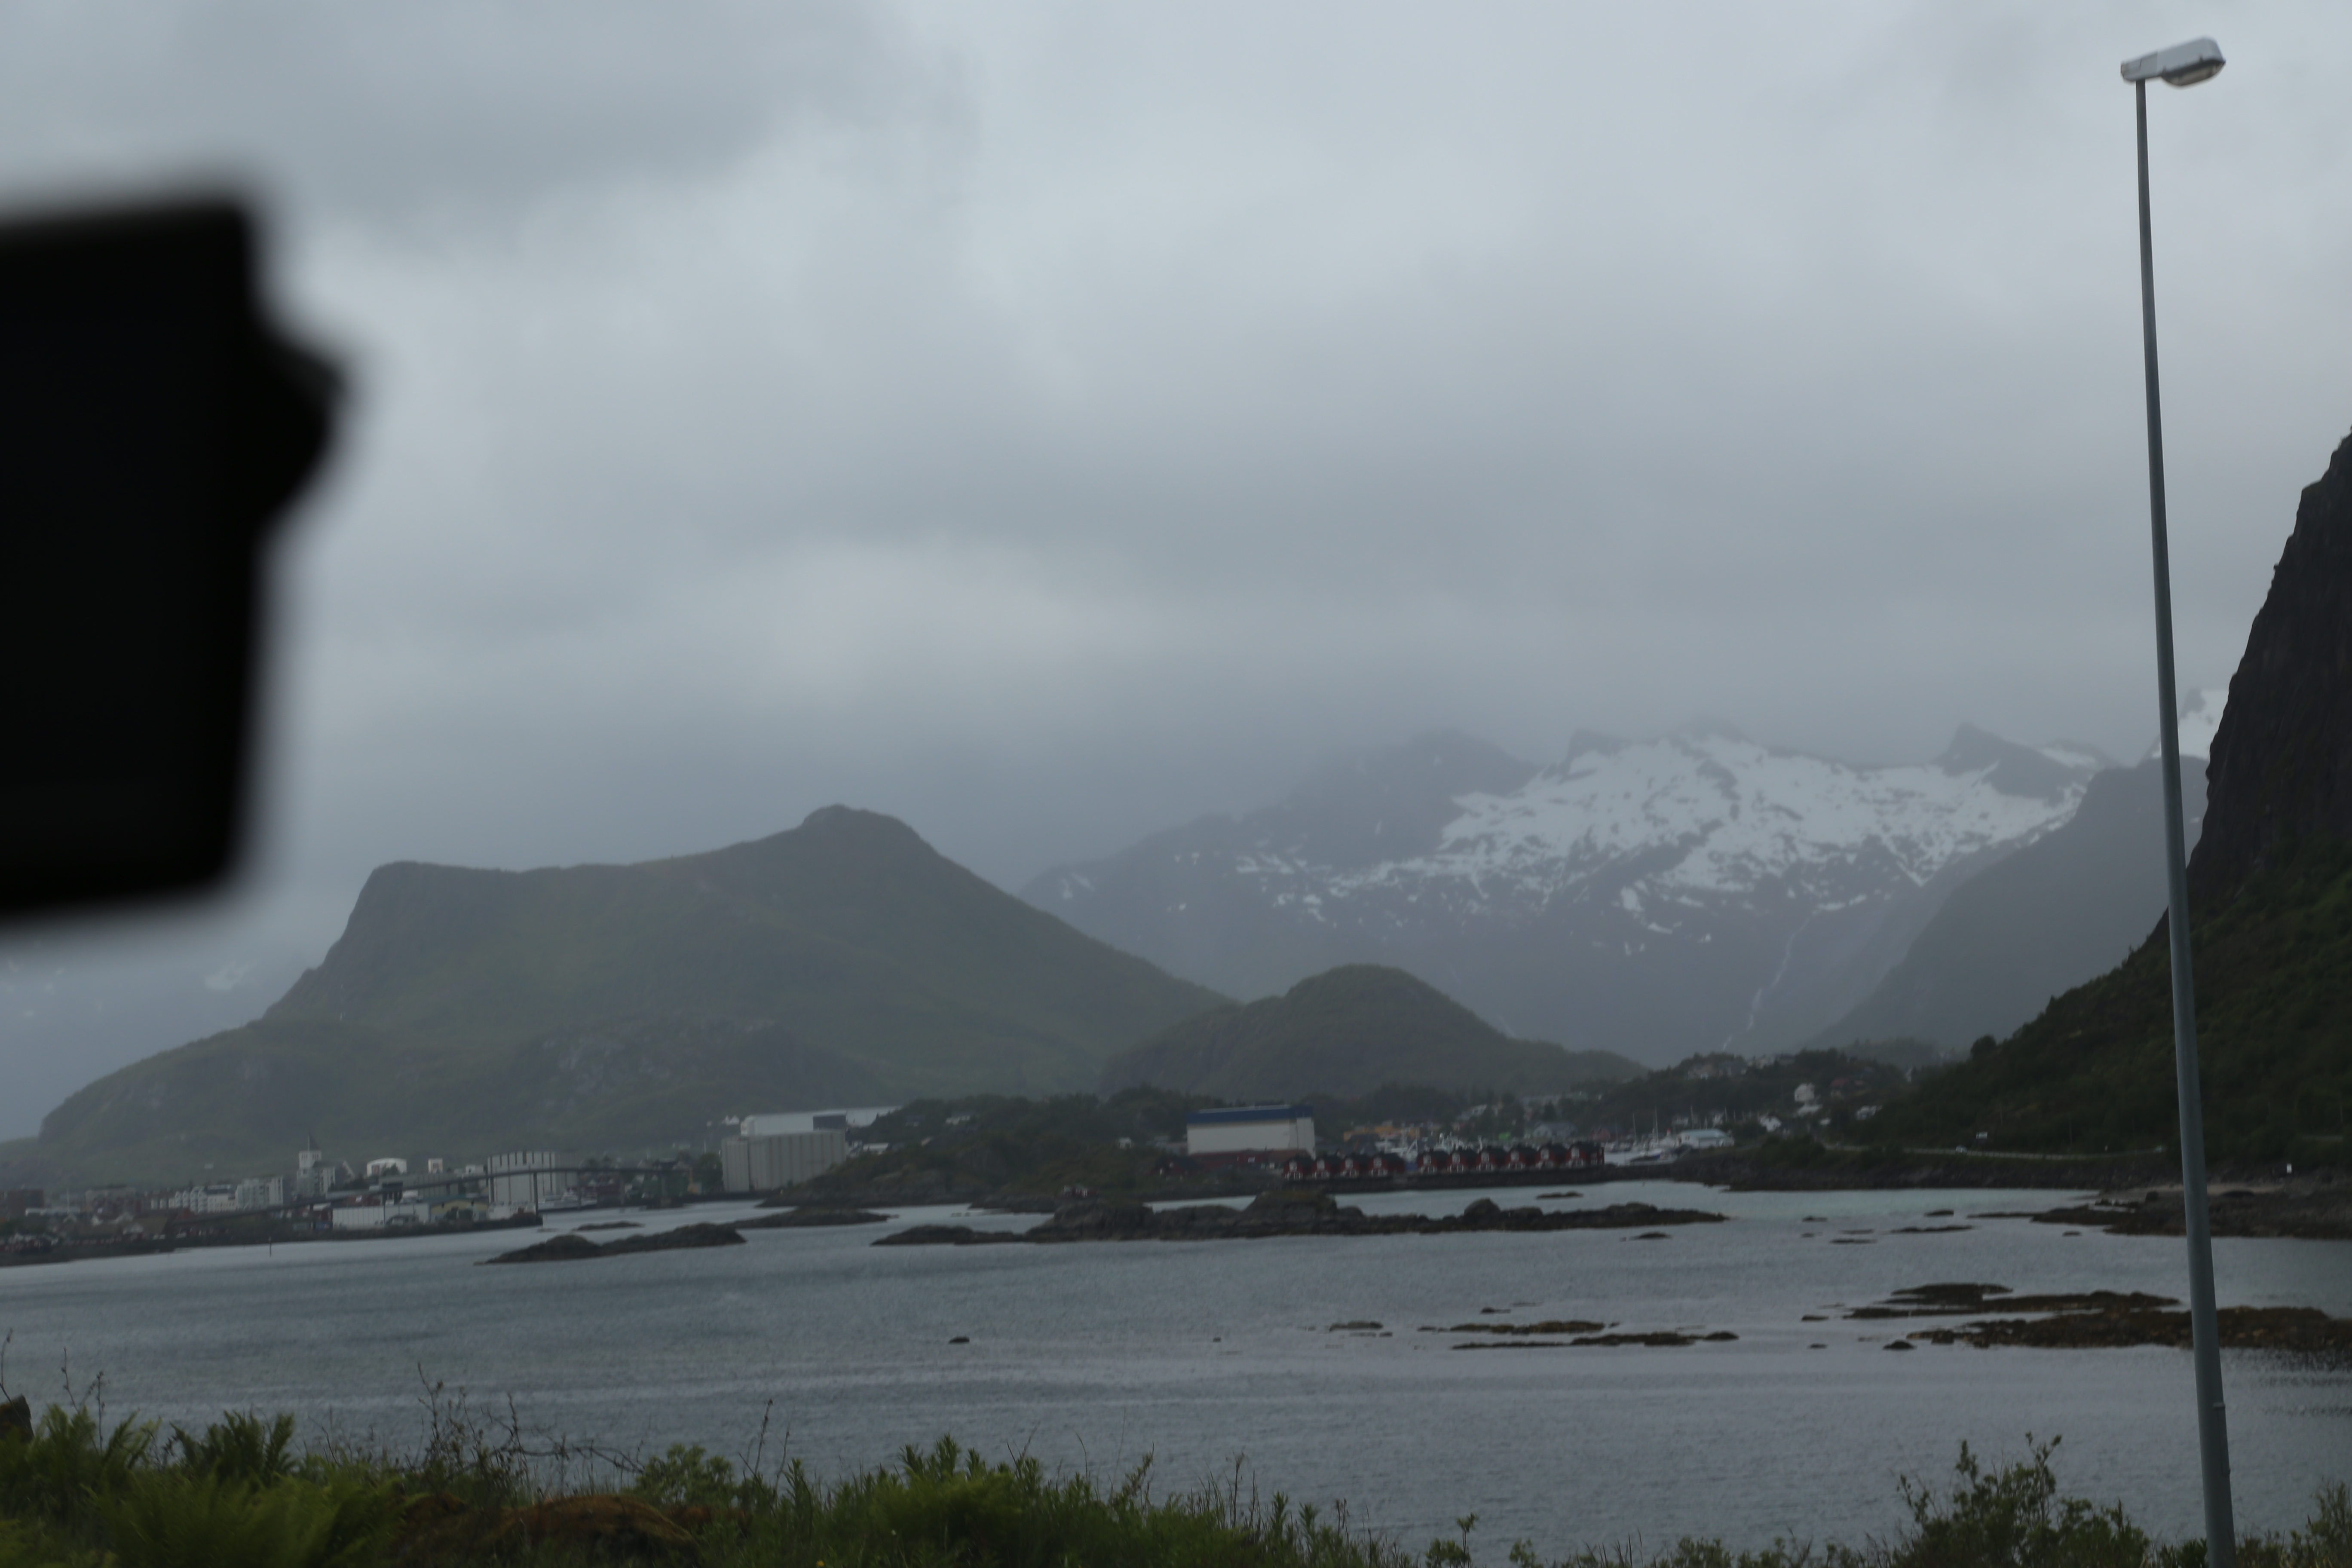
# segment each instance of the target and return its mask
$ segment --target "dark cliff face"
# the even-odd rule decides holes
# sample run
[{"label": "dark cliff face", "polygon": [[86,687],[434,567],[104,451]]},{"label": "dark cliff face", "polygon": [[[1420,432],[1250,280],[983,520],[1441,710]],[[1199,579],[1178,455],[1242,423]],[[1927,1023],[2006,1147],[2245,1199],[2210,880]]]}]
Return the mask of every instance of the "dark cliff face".
[{"label": "dark cliff face", "polygon": [[2192,900],[2200,917],[2224,905],[2280,843],[2308,835],[2352,841],[2352,436],[2334,452],[2324,477],[2303,491],[2294,530],[2274,571],[2271,590],[2252,626],[2208,765],[2207,820],[2189,868]]}]

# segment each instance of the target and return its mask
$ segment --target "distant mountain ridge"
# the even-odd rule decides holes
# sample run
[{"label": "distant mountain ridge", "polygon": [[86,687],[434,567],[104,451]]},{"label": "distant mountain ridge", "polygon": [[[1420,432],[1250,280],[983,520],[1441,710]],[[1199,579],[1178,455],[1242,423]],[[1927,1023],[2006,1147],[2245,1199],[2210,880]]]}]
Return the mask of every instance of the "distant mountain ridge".
[{"label": "distant mountain ridge", "polygon": [[1102,860],[1046,872],[1023,896],[1094,935],[1202,984],[1246,998],[1277,994],[1308,975],[1350,963],[1392,964],[1440,988],[1504,1031],[1661,1063],[1700,1051],[1782,1049],[1830,1025],[1869,994],[1955,885],[2069,819],[2105,758],[2087,746],[2024,747],[1966,725],[1931,763],[1867,769],[1762,746],[1717,727],[1634,742],[1580,733],[1560,763],[1538,769],[1460,733],[1440,733],[1319,772],[1280,804],[1240,817],[1207,817]]},{"label": "distant mountain ridge", "polygon": [[32,1151],[16,1159],[89,1180],[187,1180],[202,1169],[276,1169],[313,1132],[333,1152],[477,1156],[500,1147],[643,1147],[705,1134],[719,1115],[987,1090],[1040,1093],[1089,1088],[1110,1053],[1224,999],[1081,934],[943,858],[903,823],[872,813],[829,806],[789,832],[706,854],[644,864],[503,872],[402,863],[378,868],[362,890],[341,940],[257,1022],[145,1059],[82,1089],[50,1113]]},{"label": "distant mountain ridge", "polygon": [[[1808,1048],[1843,1048],[1859,1042],[1908,1037],[1958,1048],[1986,1036],[2005,1037],[2041,1011],[2052,998],[2106,971],[2145,940],[2167,900],[2162,849],[2162,789],[2159,765],[2150,761],[2095,775],[2074,816],[1955,889],[1895,966],[1857,1007],[1808,1043]],[[2185,751],[2193,734],[2184,734],[2183,790],[2189,843],[2196,844],[2204,811],[2204,757]]]},{"label": "distant mountain ridge", "polygon": [[1303,980],[1281,996],[1223,1006],[1177,1024],[1117,1056],[1104,1068],[1100,1087],[1106,1094],[1139,1085],[1239,1100],[1287,1100],[1314,1096],[1355,1099],[1390,1083],[1473,1093],[1502,1090],[1537,1094],[1637,1076],[1640,1065],[1610,1053],[1570,1053],[1547,1044],[1510,1039],[1442,993],[1400,970],[1374,965],[1348,965]]}]

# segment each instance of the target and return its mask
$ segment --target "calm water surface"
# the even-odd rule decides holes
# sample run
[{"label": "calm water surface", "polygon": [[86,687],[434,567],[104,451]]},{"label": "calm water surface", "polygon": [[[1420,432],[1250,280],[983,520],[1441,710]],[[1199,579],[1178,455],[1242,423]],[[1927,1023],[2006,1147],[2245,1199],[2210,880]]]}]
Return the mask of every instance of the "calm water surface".
[{"label": "calm water surface", "polygon": [[[2051,1205],[2050,1193],[1724,1194],[1669,1184],[1620,1184],[1546,1207],[1637,1199],[1729,1215],[1651,1242],[1611,1232],[969,1248],[872,1248],[877,1227],[749,1233],[746,1246],[521,1268],[473,1267],[528,1233],[233,1249],[0,1271],[6,1384],[38,1400],[102,1372],[108,1408],[190,1422],[234,1406],[296,1412],[308,1429],[407,1444],[421,1431],[423,1380],[465,1389],[477,1408],[513,1402],[529,1431],[647,1451],[682,1441],[740,1455],[759,1438],[831,1475],[873,1465],[945,1432],[996,1456],[1025,1450],[1054,1467],[1119,1473],[1149,1454],[1164,1486],[1225,1477],[1328,1507],[1419,1545],[1475,1510],[1485,1559],[1522,1536],[1554,1552],[1589,1542],[1706,1533],[1753,1545],[1780,1535],[1853,1540],[1899,1524],[1898,1475],[1942,1480],[1963,1441],[1999,1459],[2056,1434],[2061,1483],[2178,1537],[2199,1530],[2189,1357],[2175,1351],[1885,1350],[1893,1328],[1836,1316],[1907,1285],[1989,1280],[2026,1291],[2105,1288],[2181,1294],[2182,1245],[1969,1215]],[[2352,1478],[2352,1373],[2250,1352],[2225,1356],[2240,1520],[2248,1528],[2300,1523],[2316,1487]],[[2293,1304],[2352,1315],[2352,1244],[2222,1240],[2215,1246],[2221,1303]],[[1651,1329],[1730,1330],[1737,1341],[1684,1347],[1453,1352],[1465,1336],[1415,1331],[1477,1318],[1483,1307]],[[1478,1194],[1402,1194],[1360,1199],[1367,1209],[1449,1213]],[[941,1208],[899,1216],[1024,1229],[1031,1216],[970,1217]],[[633,1215],[653,1226],[739,1214],[706,1206],[688,1215]],[[1906,1236],[1896,1226],[1958,1223],[1966,1232]],[[1331,1324],[1367,1319],[1385,1333],[1331,1332]]]}]

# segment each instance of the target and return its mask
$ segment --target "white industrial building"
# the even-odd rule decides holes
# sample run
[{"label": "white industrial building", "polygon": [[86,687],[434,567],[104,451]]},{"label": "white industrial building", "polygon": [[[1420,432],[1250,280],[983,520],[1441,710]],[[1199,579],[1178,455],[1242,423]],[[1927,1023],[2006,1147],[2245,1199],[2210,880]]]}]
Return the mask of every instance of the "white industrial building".
[{"label": "white industrial building", "polygon": [[[786,1132],[766,1132],[724,1139],[719,1145],[723,1183],[728,1191],[740,1193],[774,1191],[810,1179],[844,1163],[849,1157],[845,1130],[836,1126]],[[746,1118],[747,1124],[765,1119]]]},{"label": "white industrial building", "polygon": [[331,1212],[332,1228],[339,1231],[382,1228],[385,1218],[383,1199],[379,1195],[362,1195],[345,1198],[332,1206]]},{"label": "white industrial building", "polygon": [[230,1182],[218,1182],[195,1186],[172,1194],[169,1202],[172,1207],[184,1210],[195,1215],[226,1214],[237,1212],[236,1184]]},{"label": "white industrial building", "polygon": [[285,1182],[281,1175],[246,1178],[240,1181],[205,1184],[171,1194],[169,1205],[198,1215],[229,1214],[281,1207],[285,1200]]},{"label": "white industrial building", "polygon": [[235,1194],[235,1207],[240,1211],[281,1208],[286,1203],[286,1181],[281,1173],[264,1176],[249,1177],[237,1183]]},{"label": "white industrial building", "polygon": [[1263,1152],[1315,1152],[1316,1138],[1311,1108],[1302,1104],[1281,1104],[1197,1110],[1187,1115],[1187,1153],[1195,1159]]},{"label": "white industrial building", "polygon": [[727,1119],[740,1135],[747,1138],[778,1134],[833,1130],[856,1131],[868,1127],[875,1120],[898,1109],[894,1106],[876,1106],[745,1115],[738,1125],[733,1118]]}]

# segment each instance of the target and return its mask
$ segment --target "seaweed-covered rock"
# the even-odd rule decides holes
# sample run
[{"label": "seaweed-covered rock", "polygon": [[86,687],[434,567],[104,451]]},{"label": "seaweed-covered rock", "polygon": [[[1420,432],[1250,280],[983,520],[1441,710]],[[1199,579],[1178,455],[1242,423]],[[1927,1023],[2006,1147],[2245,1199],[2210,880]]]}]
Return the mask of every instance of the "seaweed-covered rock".
[{"label": "seaweed-covered rock", "polygon": [[606,1256],[716,1247],[743,1245],[744,1238],[734,1226],[699,1221],[670,1229],[625,1237],[603,1244],[602,1250]]},{"label": "seaweed-covered rock", "polygon": [[1027,1239],[1021,1232],[979,1230],[968,1226],[921,1225],[877,1238],[871,1246],[973,1245],[1015,1242]]}]

